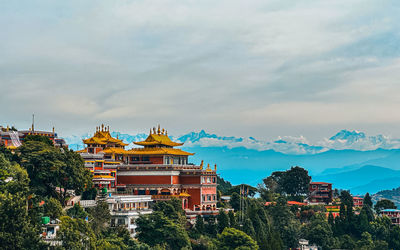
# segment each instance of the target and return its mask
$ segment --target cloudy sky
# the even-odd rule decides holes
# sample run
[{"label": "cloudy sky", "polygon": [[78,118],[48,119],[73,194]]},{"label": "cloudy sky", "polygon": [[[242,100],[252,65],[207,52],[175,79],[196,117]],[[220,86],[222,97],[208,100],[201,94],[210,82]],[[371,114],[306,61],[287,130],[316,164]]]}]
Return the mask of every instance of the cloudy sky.
[{"label": "cloudy sky", "polygon": [[224,0],[181,1],[171,0],[139,1],[81,1],[35,1],[0,1],[0,125],[12,124],[24,130],[31,124],[31,114],[35,112],[38,129],[50,129],[54,125],[61,136],[94,131],[95,126],[104,123],[110,125],[112,129],[129,133],[147,132],[148,128],[160,123],[175,135],[202,129],[222,135],[253,136],[260,138],[274,138],[281,135],[304,135],[311,139],[334,134],[341,129],[358,129],[371,134],[381,133],[400,137],[400,56],[399,1],[337,0],[281,1],[254,0],[248,1]]}]

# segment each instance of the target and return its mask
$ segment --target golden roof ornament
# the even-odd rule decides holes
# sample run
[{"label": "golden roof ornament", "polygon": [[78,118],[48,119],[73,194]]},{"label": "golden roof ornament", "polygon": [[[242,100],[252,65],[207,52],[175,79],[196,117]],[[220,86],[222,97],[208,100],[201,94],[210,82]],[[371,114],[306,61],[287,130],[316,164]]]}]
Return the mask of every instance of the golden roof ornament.
[{"label": "golden roof ornament", "polygon": [[214,169],[216,172],[217,170],[217,164],[215,164]]},{"label": "golden roof ornament", "polygon": [[156,127],[153,127],[153,134],[156,134]]},{"label": "golden roof ornament", "polygon": [[203,169],[203,167],[204,161],[202,159],[200,166],[201,169]]},{"label": "golden roof ornament", "polygon": [[160,135],[161,134],[160,123],[158,126],[157,134]]},{"label": "golden roof ornament", "polygon": [[150,135],[152,134],[152,129],[150,128],[149,136]]},{"label": "golden roof ornament", "polygon": [[165,129],[163,127],[162,132],[162,134],[165,135]]}]

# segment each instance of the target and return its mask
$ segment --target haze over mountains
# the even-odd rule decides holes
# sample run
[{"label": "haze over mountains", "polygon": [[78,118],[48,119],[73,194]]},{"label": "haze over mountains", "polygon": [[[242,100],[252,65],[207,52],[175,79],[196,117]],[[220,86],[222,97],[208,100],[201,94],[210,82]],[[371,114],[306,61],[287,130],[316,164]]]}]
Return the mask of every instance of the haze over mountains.
[{"label": "haze over mountains", "polygon": [[[222,177],[230,181],[234,184],[245,183],[255,185],[272,172],[278,170],[283,170],[295,165],[301,166],[308,169],[314,181],[326,181],[334,183],[334,188],[350,189],[353,194],[362,194],[366,192],[374,193],[384,189],[391,189],[400,186],[400,181],[396,181],[400,175],[400,139],[392,138],[383,135],[367,136],[364,132],[343,130],[329,138],[325,138],[315,143],[311,143],[304,137],[279,137],[273,141],[264,141],[251,137],[246,138],[238,137],[225,137],[207,133],[203,130],[199,132],[193,132],[179,136],[171,136],[174,140],[186,143],[182,149],[197,153],[191,157],[191,161],[198,164],[202,159],[207,163],[218,165],[218,170]],[[143,140],[147,137],[147,134],[130,135],[112,131],[112,136],[121,138],[133,148],[133,142]],[[86,134],[79,136],[72,136],[65,138],[71,149],[83,149],[82,138],[88,138],[92,134]]]}]

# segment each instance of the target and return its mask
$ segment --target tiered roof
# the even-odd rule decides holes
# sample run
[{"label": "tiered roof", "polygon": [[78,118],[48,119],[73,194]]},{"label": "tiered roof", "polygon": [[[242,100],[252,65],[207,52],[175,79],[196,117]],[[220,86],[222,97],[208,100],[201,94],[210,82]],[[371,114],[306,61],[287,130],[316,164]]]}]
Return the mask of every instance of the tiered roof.
[{"label": "tiered roof", "polygon": [[86,144],[95,144],[104,145],[111,144],[115,144],[119,146],[127,146],[128,144],[123,143],[123,141],[112,137],[109,131],[109,127],[105,127],[102,123],[101,127],[96,127],[96,132],[93,137],[86,139],[85,139],[82,141]]},{"label": "tiered roof", "polygon": [[155,127],[153,128],[153,132],[150,128],[150,133],[146,140],[139,142],[135,142],[134,144],[142,146],[168,146],[168,147],[181,146],[184,144],[180,143],[174,142],[169,138],[166,130],[164,129],[161,130],[159,124],[157,132]]},{"label": "tiered roof", "polygon": [[137,155],[178,155],[182,156],[187,155],[194,155],[194,153],[190,153],[182,150],[181,149],[167,148],[134,148],[130,150],[126,150],[121,148],[107,148],[102,151],[106,154],[116,154]]},{"label": "tiered roof", "polygon": [[[180,146],[184,144],[181,143],[174,142],[169,138],[166,129],[160,129],[159,125],[157,131],[155,127],[150,132],[149,136],[143,141],[139,142],[135,142],[136,145],[144,146],[144,148],[135,148],[128,150],[122,148],[107,147],[102,151],[106,154],[134,155],[172,155],[185,156],[194,155],[194,153],[190,153],[182,150],[173,148],[175,146]],[[96,135],[90,139],[98,140]],[[104,133],[100,131],[96,133]],[[111,139],[115,139],[110,136]]]}]

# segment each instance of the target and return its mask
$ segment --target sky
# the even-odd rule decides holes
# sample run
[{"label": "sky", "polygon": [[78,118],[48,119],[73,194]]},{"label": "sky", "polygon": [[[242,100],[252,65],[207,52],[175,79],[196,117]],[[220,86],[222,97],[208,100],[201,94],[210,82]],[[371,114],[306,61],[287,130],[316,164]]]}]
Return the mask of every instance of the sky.
[{"label": "sky", "polygon": [[128,133],[147,132],[149,128],[160,124],[172,134],[181,134],[202,129],[219,135],[252,136],[262,139],[275,138],[279,136],[305,136],[310,139],[330,136],[342,129],[357,129],[372,134],[384,134],[400,137],[400,82],[400,56],[399,1],[339,0],[306,1],[258,0],[246,1],[226,0],[180,1],[172,0],[136,1],[89,1],[75,0],[65,1],[41,0],[12,1],[0,0],[0,125],[14,125],[21,130],[30,127],[32,113],[36,114],[36,129],[50,130],[54,126],[61,136],[93,132],[100,123],[108,124],[114,130]]}]

